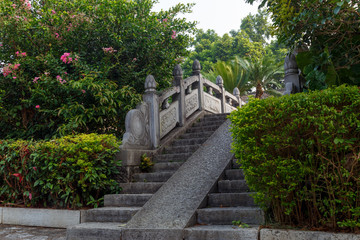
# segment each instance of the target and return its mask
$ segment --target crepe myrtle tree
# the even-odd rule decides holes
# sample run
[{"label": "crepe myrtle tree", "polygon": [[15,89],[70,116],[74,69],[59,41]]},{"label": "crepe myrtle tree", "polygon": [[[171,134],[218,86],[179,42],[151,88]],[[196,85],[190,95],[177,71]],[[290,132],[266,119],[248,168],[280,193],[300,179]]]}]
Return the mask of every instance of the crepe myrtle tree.
[{"label": "crepe myrtle tree", "polygon": [[114,133],[121,137],[126,112],[137,104],[143,91],[143,83],[147,73],[155,76],[160,88],[169,86],[173,67],[181,57],[186,56],[195,24],[177,17],[177,14],[191,11],[191,5],[178,4],[168,10],[155,13],[151,9],[156,1],[146,0],[139,1],[115,0],[52,0],[42,1],[15,0],[0,2],[0,58],[3,63],[3,68],[0,78],[0,88],[2,104],[0,115],[0,137],[44,138],[76,132],[85,132]]}]

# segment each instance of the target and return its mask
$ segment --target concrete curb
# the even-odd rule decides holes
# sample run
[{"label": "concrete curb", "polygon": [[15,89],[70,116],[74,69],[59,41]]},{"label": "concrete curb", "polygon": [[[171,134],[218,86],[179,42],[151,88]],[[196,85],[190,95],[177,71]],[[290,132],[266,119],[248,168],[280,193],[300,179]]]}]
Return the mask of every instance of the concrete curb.
[{"label": "concrete curb", "polygon": [[30,226],[48,227],[59,228],[66,228],[69,226],[75,225],[80,223],[80,210],[68,210],[46,209],[20,208],[1,207],[0,210],[0,214],[1,224],[19,225]]},{"label": "concrete curb", "polygon": [[310,240],[308,239],[315,240],[360,240],[360,234],[338,233],[329,232],[311,231],[290,230],[270,229],[261,229],[260,232],[260,240],[295,240]]}]

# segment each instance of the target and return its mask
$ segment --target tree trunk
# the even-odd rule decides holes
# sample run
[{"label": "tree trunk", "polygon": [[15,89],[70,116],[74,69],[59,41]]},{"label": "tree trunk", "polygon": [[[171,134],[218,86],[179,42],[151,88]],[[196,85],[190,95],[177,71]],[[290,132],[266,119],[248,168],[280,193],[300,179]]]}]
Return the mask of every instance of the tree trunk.
[{"label": "tree trunk", "polygon": [[260,83],[257,83],[256,87],[256,91],[255,98],[259,98],[260,99],[264,92]]}]

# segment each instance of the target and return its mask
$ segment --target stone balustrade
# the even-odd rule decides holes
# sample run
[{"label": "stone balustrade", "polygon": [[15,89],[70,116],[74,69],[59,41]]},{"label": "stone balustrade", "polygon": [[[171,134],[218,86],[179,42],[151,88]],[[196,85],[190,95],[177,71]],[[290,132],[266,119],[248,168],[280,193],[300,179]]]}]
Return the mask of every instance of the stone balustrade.
[{"label": "stone balustrade", "polygon": [[130,110],[127,114],[125,123],[126,131],[123,137],[122,148],[131,149],[156,149],[160,144],[160,140],[172,131],[177,126],[181,127],[191,115],[197,111],[204,111],[215,114],[220,113],[227,113],[232,111],[242,104],[241,102],[239,89],[235,88],[232,95],[224,89],[223,79],[219,76],[217,77],[216,84],[204,78],[200,73],[201,67],[199,61],[195,60],[192,67],[193,71],[192,76],[183,80],[183,73],[180,65],[176,65],[173,72],[173,86],[159,93],[156,90],[156,82],[153,76],[149,75],[145,81],[145,92],[143,96],[143,102],[138,105],[136,109]]}]

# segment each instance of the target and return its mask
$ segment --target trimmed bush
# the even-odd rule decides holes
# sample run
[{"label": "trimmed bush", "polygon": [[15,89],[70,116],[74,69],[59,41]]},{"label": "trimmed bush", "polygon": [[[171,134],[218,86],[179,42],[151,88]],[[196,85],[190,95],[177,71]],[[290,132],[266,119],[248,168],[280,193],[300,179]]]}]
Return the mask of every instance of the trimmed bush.
[{"label": "trimmed bush", "polygon": [[69,136],[49,141],[40,141],[8,140],[10,141],[0,140],[0,183],[2,187],[0,191],[0,200],[2,204],[8,205],[36,207],[47,207],[64,208],[97,207],[102,201],[105,193],[118,193],[120,189],[117,183],[114,179],[114,175],[118,173],[117,167],[119,163],[115,162],[114,157],[120,146],[120,142],[113,135],[81,134],[82,135]]},{"label": "trimmed bush", "polygon": [[360,122],[360,92],[358,87],[343,86],[322,91],[317,91],[261,100],[253,99],[247,105],[230,115],[233,140],[233,149],[237,158],[241,161],[247,182],[252,190],[256,191],[255,200],[277,222],[299,226],[318,227],[335,230],[344,229],[358,232],[360,225]]}]

